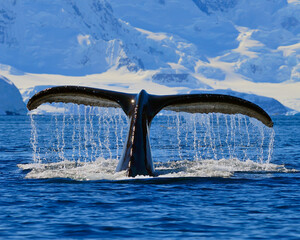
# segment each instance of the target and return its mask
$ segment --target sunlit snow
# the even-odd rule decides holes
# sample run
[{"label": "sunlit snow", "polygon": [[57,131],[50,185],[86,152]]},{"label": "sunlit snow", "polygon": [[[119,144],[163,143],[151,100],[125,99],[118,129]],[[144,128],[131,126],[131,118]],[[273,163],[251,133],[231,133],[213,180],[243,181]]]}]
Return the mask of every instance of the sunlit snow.
[{"label": "sunlit snow", "polygon": [[[0,0],[0,74],[13,82],[20,91],[25,102],[35,93],[48,87],[59,85],[78,85],[102,88],[125,92],[136,93],[143,89],[154,94],[168,94],[185,93],[213,89],[221,89],[228,92],[237,92],[258,95],[252,99],[256,104],[264,100],[258,96],[274,98],[287,107],[284,115],[300,111],[299,95],[300,89],[300,44],[300,2],[294,0],[266,1],[223,1],[191,0],[184,2],[178,0],[170,1],[124,0],[105,1],[80,0],[63,2],[56,0],[47,2],[25,0],[16,2],[12,1]],[[0,110],[4,112],[3,106]]]}]

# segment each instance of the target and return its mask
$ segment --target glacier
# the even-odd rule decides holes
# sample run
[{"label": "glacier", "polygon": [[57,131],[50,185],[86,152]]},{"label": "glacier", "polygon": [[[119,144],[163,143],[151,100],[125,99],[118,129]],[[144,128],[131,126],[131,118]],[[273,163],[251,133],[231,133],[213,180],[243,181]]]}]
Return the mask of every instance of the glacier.
[{"label": "glacier", "polygon": [[0,0],[0,74],[12,81],[19,90],[25,103],[37,91],[53,85],[83,85],[127,92],[139,92],[142,88],[153,94],[169,94],[213,91],[227,93],[237,96],[243,96],[263,107],[271,114],[287,114],[300,111],[300,2],[296,0],[238,0],[188,0],[183,3],[179,0],[133,0],[129,1],[117,0],[55,0],[51,1],[11,0]]}]

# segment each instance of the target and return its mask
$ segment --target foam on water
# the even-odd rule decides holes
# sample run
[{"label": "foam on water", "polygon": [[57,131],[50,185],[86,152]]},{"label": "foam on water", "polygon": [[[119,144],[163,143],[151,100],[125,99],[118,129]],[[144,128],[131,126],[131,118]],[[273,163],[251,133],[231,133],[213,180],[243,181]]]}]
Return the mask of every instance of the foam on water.
[{"label": "foam on water", "polygon": [[[288,170],[283,166],[270,163],[272,156],[274,140],[274,130],[265,126],[257,120],[240,115],[208,114],[198,114],[178,113],[163,111],[152,122],[150,136],[153,157],[156,171],[159,177],[231,177],[236,172],[285,172],[294,170]],[[128,130],[128,121],[121,109],[103,108],[69,104],[65,104],[65,113],[61,115],[41,116],[31,116],[31,142],[33,153],[33,163],[18,165],[22,170],[30,170],[25,178],[69,178],[77,180],[92,180],[107,179],[112,180],[127,179],[126,172],[115,173],[116,166],[121,155],[123,146]]]},{"label": "foam on water", "polygon": [[[220,160],[210,160],[192,161],[184,160],[164,162],[159,162],[155,163],[155,167],[158,177],[165,178],[192,177],[231,177],[237,172],[261,173],[288,172],[294,172],[297,170],[288,170],[282,165],[278,165],[267,163],[262,164],[254,162],[250,160],[245,161],[241,161],[237,159],[222,159]],[[29,171],[26,176],[26,178],[34,179],[57,178],[69,178],[75,180],[118,180],[131,179],[126,175],[126,171],[116,173],[115,171],[118,161],[117,159],[109,159],[99,158],[95,161],[78,163],[66,160],[60,162],[44,164],[40,163],[24,164],[17,165],[20,169]],[[153,178],[148,176],[138,176],[135,178]]]},{"label": "foam on water", "polygon": [[115,170],[118,162],[117,159],[109,159],[99,158],[95,161],[91,162],[77,162],[66,160],[60,162],[44,164],[40,163],[24,164],[20,164],[17,166],[23,170],[31,170],[26,176],[26,178],[36,179],[55,178],[69,178],[75,180],[97,180],[101,179],[114,180],[121,179],[126,177],[126,172],[120,172],[116,173]]}]

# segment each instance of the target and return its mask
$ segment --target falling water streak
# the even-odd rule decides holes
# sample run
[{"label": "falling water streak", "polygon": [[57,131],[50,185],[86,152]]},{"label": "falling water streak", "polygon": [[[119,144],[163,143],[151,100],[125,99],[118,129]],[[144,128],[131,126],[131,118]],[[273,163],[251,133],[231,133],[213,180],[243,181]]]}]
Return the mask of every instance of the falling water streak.
[{"label": "falling water streak", "polygon": [[247,137],[248,142],[247,143],[245,153],[245,157],[247,161],[249,158],[248,153],[247,155],[247,150],[250,146],[250,138],[248,124],[247,119],[248,118],[244,117],[245,126]]},{"label": "falling water streak", "polygon": [[177,141],[178,149],[179,157],[182,161],[182,151],[181,146],[180,131],[180,117],[178,111],[176,114],[176,118],[177,134]]},{"label": "falling water streak", "polygon": [[[173,157],[173,153],[172,149],[169,148],[170,141],[165,141],[164,136],[165,135],[160,135],[161,142],[162,144],[165,143],[166,147],[166,151],[170,152],[169,153],[169,159],[170,161]],[[166,115],[167,121],[166,119],[167,124],[166,125],[166,129],[169,129],[170,123],[170,115],[168,114]]]},{"label": "falling water streak", "polygon": [[243,139],[242,135],[243,131],[241,131],[241,119],[239,113],[236,117],[237,126],[236,130],[238,131],[237,134],[237,135],[239,142],[237,142],[238,146],[241,147],[243,146]]},{"label": "falling water streak", "polygon": [[101,108],[98,108],[98,133],[97,131],[98,139],[98,144],[100,151],[100,155],[103,159],[104,155],[103,157],[103,148],[101,138],[101,132],[102,132],[101,130],[103,126],[102,125],[103,121],[102,123],[102,115]]},{"label": "falling water streak", "polygon": [[230,149],[228,147],[228,124],[226,115],[223,115],[224,119],[225,126],[226,130],[225,145],[227,146],[227,151],[230,152]]},{"label": "falling water streak", "polygon": [[112,159],[112,153],[110,149],[110,142],[109,138],[110,134],[110,128],[109,128],[111,120],[111,115],[110,117],[107,107],[105,110],[105,118],[104,118],[106,130],[106,135],[105,139],[104,144],[109,154],[109,158]]},{"label": "falling water streak", "polygon": [[211,119],[211,124],[210,122],[211,128],[210,126],[211,130],[210,136],[211,140],[211,144],[214,157],[215,160],[218,159],[216,149],[216,143],[215,139],[216,139],[214,127],[214,114],[209,114],[209,119]]},{"label": "falling water streak", "polygon": [[217,159],[216,148],[216,144],[214,130],[214,116],[213,118],[214,114],[213,113],[209,113],[208,115],[209,127],[210,125],[209,129],[210,129],[209,133],[210,143],[210,147],[212,150],[213,159]]},{"label": "falling water streak", "polygon": [[[166,129],[170,128],[167,126],[170,126],[170,117],[168,113],[167,116],[167,120]],[[165,150],[169,151],[169,142],[166,142],[165,144],[167,145],[167,149]],[[163,135],[160,135],[161,142],[164,143],[164,138],[163,140]],[[169,158],[171,161],[173,154],[173,153],[170,153],[169,156],[170,156]]]},{"label": "falling water streak", "polygon": [[118,126],[117,115],[119,114],[116,108],[114,108],[113,111],[114,115],[113,113],[113,122],[115,126],[114,130],[115,128],[115,131],[114,132],[116,140],[116,159],[119,159],[119,145],[118,130]]},{"label": "falling water streak", "polygon": [[205,119],[204,126],[206,130],[205,134],[206,138],[206,145],[205,147],[209,157],[212,158],[211,156],[213,156],[213,152],[211,146],[212,148],[211,137],[211,131],[210,116],[209,114],[205,114]]},{"label": "falling water streak", "polygon": [[98,142],[98,131],[100,127],[98,124],[97,126],[98,122],[98,108],[100,107],[94,107],[93,110],[93,117],[92,119],[94,128],[93,129],[93,137],[94,151],[94,155],[95,159],[99,158],[98,151],[99,147]]},{"label": "falling water streak", "polygon": [[230,124],[230,138],[229,142],[231,150],[229,158],[232,159],[235,157],[235,151],[236,153],[235,144],[235,120],[234,115],[228,115],[230,122],[229,120]]},{"label": "falling water streak", "polygon": [[264,133],[264,129],[262,125],[261,124],[258,126],[260,131],[261,137],[260,152],[260,163],[263,163],[264,155],[264,148],[263,150],[265,136]]},{"label": "falling water streak", "polygon": [[61,159],[64,160],[65,160],[65,152],[64,154],[65,148],[65,107],[64,109],[62,123],[62,129],[61,134],[62,144],[60,152],[61,156]]},{"label": "falling water streak", "polygon": [[121,127],[120,128],[120,137],[121,135],[120,139],[121,143],[121,147],[124,146],[123,136],[124,132],[124,122],[122,116],[122,112],[119,108],[118,120],[118,124],[119,123]]},{"label": "falling water streak", "polygon": [[33,114],[28,114],[30,115],[31,125],[31,137],[30,141],[32,149],[33,149],[33,161],[36,163],[40,163],[41,161],[39,153],[37,149],[38,143],[38,137],[36,125],[33,116]]},{"label": "falling water streak", "polygon": [[81,134],[81,118],[80,105],[77,105],[78,115],[78,154],[79,156],[77,160],[78,164],[81,160],[81,143],[82,139]]},{"label": "falling water streak", "polygon": [[[199,152],[199,153],[200,160],[204,159],[203,158],[202,154],[204,153],[204,149],[205,141],[204,137],[202,140],[201,135],[198,140],[197,148],[198,148],[197,152]],[[202,134],[203,122],[203,115],[197,115],[199,116],[195,119],[197,119],[197,123],[199,124],[199,134],[204,135]],[[201,144],[202,144],[201,141],[201,139],[203,143],[203,147]]]},{"label": "falling water streak", "polygon": [[90,135],[89,139],[91,147],[91,159],[89,160],[93,161],[92,160],[97,158],[97,156],[95,154],[95,150],[97,147],[97,146],[94,140],[94,126],[93,122],[94,110],[93,112],[94,108],[92,107],[90,107],[89,116],[89,117],[90,134],[88,135]]},{"label": "falling water streak", "polygon": [[[236,157],[245,161],[249,155],[248,159],[262,163],[265,161],[270,162],[272,155],[274,140],[274,129],[267,133],[265,128],[261,127],[260,123],[254,121],[254,124],[248,125],[247,118],[241,115],[235,116],[216,114],[186,114],[177,113],[173,115],[167,114],[162,116],[163,124],[168,123],[167,128],[172,137],[169,137],[158,129],[158,134],[152,145],[160,148],[157,152],[163,154],[160,156],[167,156],[166,160],[178,160],[193,159],[199,161],[212,158],[216,160],[224,158],[228,158]],[[44,136],[38,138],[38,130],[35,125],[34,120],[32,115],[31,143],[33,151],[33,159],[35,162],[45,160],[39,157],[51,155],[44,161],[48,161],[52,159],[61,161],[66,159],[71,155],[74,162],[78,155],[77,151],[79,147],[79,163],[81,155],[85,157],[85,161],[89,160],[94,161],[99,157],[98,153],[102,152],[102,157],[119,158],[119,146],[123,141],[123,133],[126,120],[118,109],[102,109],[102,113],[100,108],[92,109],[88,107],[84,109],[84,123],[81,119],[80,113],[83,109],[78,107],[78,120],[71,114],[69,120],[66,116],[54,115],[50,124],[56,124],[50,128],[55,130],[55,134],[53,134],[50,143],[56,144],[54,151],[43,153],[43,151],[47,151],[48,147],[38,148],[37,139],[40,143],[44,141]],[[84,142],[81,142],[81,135],[84,135]],[[95,110],[97,113],[97,117],[93,116]],[[65,134],[73,129],[73,133]],[[159,126],[161,130],[161,120],[160,119]],[[94,128],[99,125],[97,130]],[[160,158],[159,153],[156,157]]]},{"label": "falling water streak", "polygon": [[[238,132],[237,121],[237,117],[238,119],[237,115],[232,115],[233,120],[234,134],[233,144],[234,146],[235,152],[236,154],[236,150],[238,145],[237,139],[239,133],[240,135],[240,132]],[[235,157],[237,158],[237,156],[235,153]]]},{"label": "falling water streak", "polygon": [[248,123],[246,117],[244,118],[245,120],[245,125],[247,136],[248,141],[247,146],[248,148],[250,145],[250,136],[249,132]]},{"label": "falling water streak", "polygon": [[56,147],[57,149],[56,143],[57,145],[56,140],[56,131],[57,127],[56,129],[55,115],[52,115],[51,118],[51,128],[53,131],[53,133],[50,141],[51,143],[51,148],[52,152],[48,152],[50,153],[48,154],[52,156],[49,156],[49,160],[51,160],[51,157],[55,157],[55,159],[57,154]]},{"label": "falling water streak", "polygon": [[[173,159],[174,153],[175,152],[174,148],[171,147],[171,139],[167,139],[169,140],[166,142],[168,145],[168,149],[170,149],[170,153],[171,159]],[[168,115],[167,126],[173,126],[173,122],[174,123],[172,119],[174,118],[172,117],[174,116]],[[171,127],[166,127],[169,128]]]},{"label": "falling water streak", "polygon": [[216,114],[217,118],[217,127],[218,137],[219,147],[221,154],[221,158],[224,158],[224,156],[223,143],[222,145],[220,134],[221,136],[220,131],[220,121],[219,117],[220,119],[220,114]]},{"label": "falling water streak", "polygon": [[245,147],[244,145],[245,149],[244,158],[245,160],[249,160],[250,158],[250,152],[249,154],[248,149],[250,146],[250,139],[249,126],[248,128],[249,123],[248,119],[244,116],[244,122],[243,120],[245,135]]},{"label": "falling water streak", "polygon": [[232,155],[232,150],[230,142],[229,144],[230,136],[230,130],[228,120],[229,115],[228,117],[228,115],[224,115],[225,120],[226,124],[226,142],[228,150],[228,158],[230,159]]},{"label": "falling water streak", "polygon": [[236,133],[237,137],[236,135],[237,146],[242,149],[241,150],[243,153],[243,145],[244,145],[243,141],[244,137],[243,138],[244,131],[242,131],[241,126],[241,116],[239,113],[236,117],[236,124],[237,124],[236,129]]},{"label": "falling water streak", "polygon": [[211,156],[213,154],[211,148],[212,144],[211,146],[211,141],[210,130],[211,132],[210,118],[209,114],[205,114],[205,117],[204,126],[206,130],[205,133],[205,143],[206,141],[205,148],[206,150],[204,151],[207,151],[208,156]]},{"label": "falling water streak", "polygon": [[203,117],[204,117],[204,121],[202,121],[203,125],[205,129],[204,140],[204,144],[203,153],[207,152],[207,156],[210,156],[210,150],[208,146],[210,146],[210,122],[208,114],[204,114]]},{"label": "falling water streak", "polygon": [[269,130],[271,131],[270,136],[268,149],[268,153],[267,164],[269,164],[271,160],[273,152],[274,142],[275,136],[275,132],[273,128]]},{"label": "falling water streak", "polygon": [[235,136],[236,125],[235,124],[235,115],[230,115],[230,119],[231,133],[231,138],[233,152],[232,150],[231,160],[232,159],[236,157],[236,151]]},{"label": "falling water streak", "polygon": [[73,133],[72,134],[72,159],[75,163],[75,156],[76,146],[75,142],[76,134],[76,124],[74,116],[75,112],[74,107],[74,105],[72,105],[72,110],[70,112],[70,119],[72,126]]},{"label": "falling water streak", "polygon": [[57,140],[56,151],[58,155],[58,158],[61,160],[63,160],[61,153],[61,137],[60,128],[59,117],[56,113],[55,117],[56,129],[55,127],[56,131],[56,138]]},{"label": "falling water streak", "polygon": [[190,133],[190,129],[191,123],[189,116],[185,115],[184,115],[185,117],[184,118],[185,122],[184,127],[185,125],[185,130],[186,134],[185,135],[185,140],[184,138],[185,142],[185,148],[188,149],[189,147],[188,137]]},{"label": "falling water streak", "polygon": [[[244,156],[243,155],[243,159],[245,162],[248,158],[247,156],[246,145],[247,144],[246,141],[247,141],[246,137],[247,137],[246,135],[248,131],[246,131],[247,126],[246,126],[247,124],[245,118],[245,116],[241,115],[239,115],[238,118],[238,125],[239,133],[241,134],[240,139],[241,142],[240,145],[242,149],[243,154]],[[243,118],[244,120],[245,128],[242,128],[243,124]]]},{"label": "falling water streak", "polygon": [[[174,140],[176,140],[175,144],[178,146],[177,131],[178,131],[177,126],[177,116],[175,113],[175,116],[171,116],[171,119],[172,123],[171,121],[172,126],[175,126],[174,130],[176,127],[176,133],[175,131],[176,136]],[[170,146],[172,150],[173,159],[175,159],[175,156],[178,152],[178,157],[180,154],[180,150],[177,146],[177,150],[175,147],[172,147],[172,142],[170,138]],[[179,114],[178,112],[177,114]]]},{"label": "falling water streak", "polygon": [[[99,123],[98,125],[98,129],[97,134],[93,133],[96,135],[92,137],[96,137],[96,140],[94,140],[95,146],[95,150],[94,154],[95,158],[93,159],[97,159],[98,157],[98,150],[99,146],[97,145],[98,135],[98,134],[100,127]],[[96,118],[96,125],[99,121],[99,118],[98,111],[99,113],[98,109],[100,108],[95,108],[94,110],[94,114]],[[98,121],[97,119],[98,117]]]},{"label": "falling water streak", "polygon": [[56,114],[55,116],[55,128],[56,144],[56,153],[58,154],[58,158],[62,160],[60,153],[60,136],[59,131],[58,118]]},{"label": "falling water streak", "polygon": [[194,114],[192,115],[193,129],[193,142],[194,158],[195,160],[199,160],[197,145],[197,130],[196,119],[196,115]]},{"label": "falling water streak", "polygon": [[84,107],[84,145],[85,153],[85,157],[84,161],[86,162],[87,161],[89,157],[88,149],[87,145],[88,147],[88,141],[89,137],[88,139],[87,123],[87,108],[89,107],[85,106]]}]

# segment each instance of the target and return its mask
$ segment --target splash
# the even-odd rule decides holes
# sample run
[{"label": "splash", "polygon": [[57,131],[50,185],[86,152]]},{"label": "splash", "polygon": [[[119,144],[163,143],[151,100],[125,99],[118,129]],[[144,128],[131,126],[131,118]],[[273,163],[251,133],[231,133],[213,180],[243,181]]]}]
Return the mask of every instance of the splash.
[{"label": "splash", "polygon": [[[242,115],[202,114],[176,113],[168,111],[163,111],[152,121],[150,138],[153,158],[157,174],[162,177],[230,177],[236,172],[243,171],[250,172],[287,171],[282,166],[271,164],[275,132],[256,120]],[[23,169],[30,170],[26,178],[70,178],[78,180],[103,179],[120,179],[127,178],[125,172],[115,173],[115,169],[122,152],[123,146],[128,129],[128,123],[127,118],[121,109],[109,108],[102,108],[70,104],[65,104],[65,110],[64,114],[46,115],[31,115],[31,143],[33,151],[33,163],[18,166]]]},{"label": "splash", "polygon": [[[231,177],[236,173],[240,172],[259,173],[290,172],[294,172],[297,170],[287,169],[282,165],[268,164],[262,164],[254,162],[250,160],[245,161],[241,161],[237,159],[228,159],[214,160],[210,160],[194,161],[184,160],[161,162],[155,162],[155,168],[159,178],[196,177],[221,177],[226,178]],[[25,178],[34,179],[63,178],[67,178],[80,181],[93,180],[122,180],[131,179],[126,175],[126,171],[118,172],[114,172],[118,162],[118,159],[109,159],[99,158],[92,162],[84,162],[78,163],[66,160],[60,162],[44,164],[39,164],[35,163],[29,164],[19,164],[18,167],[29,172]],[[134,178],[137,179],[154,178],[149,176],[138,176]]]}]

